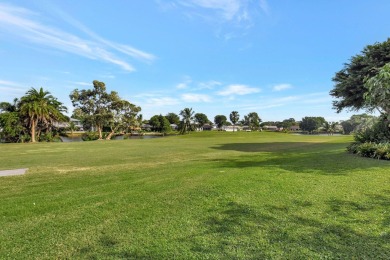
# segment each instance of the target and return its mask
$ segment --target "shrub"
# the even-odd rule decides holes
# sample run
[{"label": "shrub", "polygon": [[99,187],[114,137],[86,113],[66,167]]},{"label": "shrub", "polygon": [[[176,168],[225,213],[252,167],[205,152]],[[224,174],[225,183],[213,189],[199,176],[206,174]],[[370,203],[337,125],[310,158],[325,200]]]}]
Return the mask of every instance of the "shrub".
[{"label": "shrub", "polygon": [[87,131],[89,132],[85,132],[82,136],[82,140],[85,141],[89,141],[98,140],[99,136],[98,136],[97,132]]},{"label": "shrub", "polygon": [[380,144],[370,142],[362,143],[358,143],[356,142],[351,144],[346,148],[349,152],[357,154],[361,156],[366,157],[378,159],[390,160],[390,143],[378,143]]}]

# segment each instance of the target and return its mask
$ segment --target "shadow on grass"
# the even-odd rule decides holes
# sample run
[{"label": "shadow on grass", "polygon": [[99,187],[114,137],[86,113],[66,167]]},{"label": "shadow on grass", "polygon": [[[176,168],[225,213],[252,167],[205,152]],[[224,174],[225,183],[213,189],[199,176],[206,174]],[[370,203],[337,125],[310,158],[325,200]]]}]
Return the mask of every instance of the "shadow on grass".
[{"label": "shadow on grass", "polygon": [[217,167],[228,168],[267,167],[277,168],[292,172],[301,173],[317,173],[329,175],[343,175],[348,174],[351,170],[360,169],[366,169],[381,166],[389,166],[389,162],[358,157],[347,153],[345,147],[345,143],[322,143],[300,142],[278,142],[274,143],[244,143],[224,144],[211,148],[219,150],[229,150],[247,153],[240,156],[235,155],[228,158],[211,160],[216,163]]},{"label": "shadow on grass", "polygon": [[[389,242],[390,237],[388,223],[384,223],[384,232],[380,235],[375,235],[369,232],[370,229],[357,230],[347,222],[333,220],[339,213],[339,208],[346,208],[356,214],[365,213],[369,216],[374,214],[372,210],[376,208],[375,212],[388,209],[388,203],[390,196],[379,197],[369,196],[367,204],[362,205],[358,203],[340,200],[327,202],[327,206],[333,214],[326,212],[320,217],[313,218],[301,213],[306,208],[311,207],[312,203],[298,202],[291,211],[290,208],[271,205],[259,208],[232,201],[221,204],[210,210],[210,216],[203,223],[205,232],[189,238],[193,245],[192,249],[195,253],[212,254],[218,253],[218,255],[228,259],[244,258],[248,259],[281,258],[301,259],[306,258],[357,259],[390,259]],[[204,239],[208,238],[211,242],[205,244]],[[373,205],[373,207],[366,207],[366,205]]]}]

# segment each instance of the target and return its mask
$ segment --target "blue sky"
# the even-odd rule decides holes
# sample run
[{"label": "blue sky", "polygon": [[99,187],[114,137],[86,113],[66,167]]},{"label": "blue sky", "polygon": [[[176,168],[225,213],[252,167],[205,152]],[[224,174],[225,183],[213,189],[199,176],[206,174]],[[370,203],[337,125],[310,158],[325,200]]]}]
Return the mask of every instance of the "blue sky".
[{"label": "blue sky", "polygon": [[23,1],[0,1],[0,101],[11,101],[16,97],[20,97],[31,87],[42,87],[52,93],[72,111],[72,106],[68,96],[73,89],[91,88],[93,79],[105,82],[109,91],[114,90],[122,97],[142,107],[143,118],[149,118],[156,114],[179,113],[184,107],[191,107],[196,112],[207,114],[211,120],[218,114],[228,115],[236,109],[242,117],[249,112],[257,112],[264,121],[276,121],[292,117],[298,120],[305,116],[322,116],[331,122],[349,118],[353,113],[335,114],[329,92],[333,87],[332,78],[353,55],[358,54],[366,45],[384,41],[390,36],[390,0],[315,0],[137,0],[131,1],[51,0]]}]

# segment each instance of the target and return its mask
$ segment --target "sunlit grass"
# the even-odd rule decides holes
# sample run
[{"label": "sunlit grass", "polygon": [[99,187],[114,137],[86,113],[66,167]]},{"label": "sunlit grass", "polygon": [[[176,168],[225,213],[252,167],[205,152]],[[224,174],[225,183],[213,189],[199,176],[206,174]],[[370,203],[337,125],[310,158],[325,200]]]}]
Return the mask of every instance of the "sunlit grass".
[{"label": "sunlit grass", "polygon": [[0,258],[20,259],[43,258],[151,258],[155,259],[190,258],[208,259],[235,258],[364,258],[382,259],[390,257],[390,162],[356,157],[345,152],[346,144],[351,141],[351,137],[333,136],[297,136],[278,133],[230,133],[214,132],[156,139],[69,143],[11,144],[0,145],[0,169],[30,168],[26,176],[0,177]]}]

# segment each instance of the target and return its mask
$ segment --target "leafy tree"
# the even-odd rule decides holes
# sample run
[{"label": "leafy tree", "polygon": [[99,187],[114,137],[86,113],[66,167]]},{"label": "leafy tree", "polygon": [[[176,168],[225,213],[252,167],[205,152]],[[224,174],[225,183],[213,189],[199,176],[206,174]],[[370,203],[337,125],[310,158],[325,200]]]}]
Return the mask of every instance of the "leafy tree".
[{"label": "leafy tree", "polygon": [[196,113],[191,109],[193,108],[186,108],[181,111],[180,112],[180,116],[182,116],[182,120],[180,126],[180,133],[183,134],[192,130],[191,123],[193,121],[194,117],[194,113]]},{"label": "leafy tree", "polygon": [[375,116],[369,115],[365,113],[364,114],[354,115],[351,116],[350,119],[341,122],[341,124],[343,128],[345,134],[350,134],[351,132],[355,132],[359,130],[367,128],[372,126],[376,123],[377,119]]},{"label": "leafy tree", "polygon": [[25,117],[30,130],[31,142],[36,142],[36,129],[39,123],[48,126],[57,121],[66,120],[66,118],[61,112],[66,112],[67,108],[47,91],[44,91],[41,87],[39,91],[38,89],[32,88],[21,98],[20,105],[20,115]]},{"label": "leafy tree", "polygon": [[286,119],[281,122],[281,127],[285,128],[283,129],[288,129],[292,126],[298,125],[297,124],[294,118],[288,118],[290,119]]},{"label": "leafy tree", "polygon": [[216,115],[214,118],[214,122],[220,130],[222,127],[222,126],[226,125],[227,121],[227,120],[226,116],[222,115]]},{"label": "leafy tree", "polygon": [[12,112],[6,111],[8,112],[4,112],[0,113],[0,140],[2,139],[6,142],[17,142],[22,141],[21,138],[24,134],[25,131],[26,133],[26,129],[23,125],[18,112]]},{"label": "leafy tree", "polygon": [[98,132],[99,140],[102,140],[102,136],[103,127],[106,126],[110,127],[111,131],[116,129],[120,126],[126,125],[128,128],[132,123],[135,123],[135,116],[141,109],[127,101],[121,99],[116,91],[111,91],[109,94],[106,90],[105,83],[94,80],[92,89],[82,90],[75,89],[70,95],[71,102],[78,112],[79,117],[81,117],[84,123],[88,123],[96,127]]},{"label": "leafy tree", "polygon": [[170,123],[170,124],[174,124],[179,125],[180,123],[180,118],[177,114],[173,113],[168,113],[165,117],[167,118]]},{"label": "leafy tree", "polygon": [[159,119],[159,115],[154,115],[154,116],[150,118],[149,123],[152,127],[153,131],[160,131],[161,127],[161,124]]},{"label": "leafy tree", "polygon": [[208,119],[207,115],[206,115],[202,113],[196,113],[194,116],[195,121],[199,127],[200,127],[208,123],[209,123],[209,119]]},{"label": "leafy tree", "polygon": [[338,123],[336,122],[331,122],[325,121],[323,125],[324,130],[329,134],[327,135],[334,135],[332,134],[336,131],[336,127]]},{"label": "leafy tree", "polygon": [[311,133],[316,130],[320,127],[324,125],[326,121],[325,120],[323,117],[304,117],[301,122],[300,124],[300,128],[305,131],[307,131]]},{"label": "leafy tree", "polygon": [[239,120],[240,115],[239,114],[237,111],[232,111],[230,114],[230,121],[232,122],[233,126],[233,131],[234,133],[234,128],[236,124]]},{"label": "leafy tree", "polygon": [[119,99],[111,103],[111,111],[112,117],[108,121],[108,125],[112,131],[107,135],[106,140],[110,140],[113,134],[120,129],[127,130],[138,123],[137,118],[137,114],[141,109],[141,108],[133,104],[128,101]]},{"label": "leafy tree", "polygon": [[172,131],[172,128],[171,128],[169,120],[164,116],[160,115],[158,119],[159,119],[160,123],[160,132],[164,134],[168,133]]},{"label": "leafy tree", "polygon": [[252,131],[254,130],[258,130],[260,126],[261,120],[259,116],[256,112],[252,112],[247,115],[245,115],[243,120],[240,122],[244,125],[245,125],[249,126]]},{"label": "leafy tree", "polygon": [[390,63],[388,63],[379,70],[378,74],[370,78],[368,78],[364,86],[368,89],[364,95],[364,97],[369,106],[377,108],[380,112],[386,116],[387,120],[390,120]]},{"label": "leafy tree", "polygon": [[375,94],[371,91],[369,92],[369,86],[365,84],[366,80],[376,76],[384,65],[390,62],[390,38],[384,42],[366,46],[360,54],[352,57],[349,63],[345,63],[343,69],[336,73],[333,79],[335,84],[334,88],[330,91],[330,95],[338,100],[333,101],[333,106],[339,113],[344,109],[349,109],[353,110],[366,109],[370,110],[377,109],[382,110],[380,102],[378,103],[376,98],[373,99],[369,97]]}]

